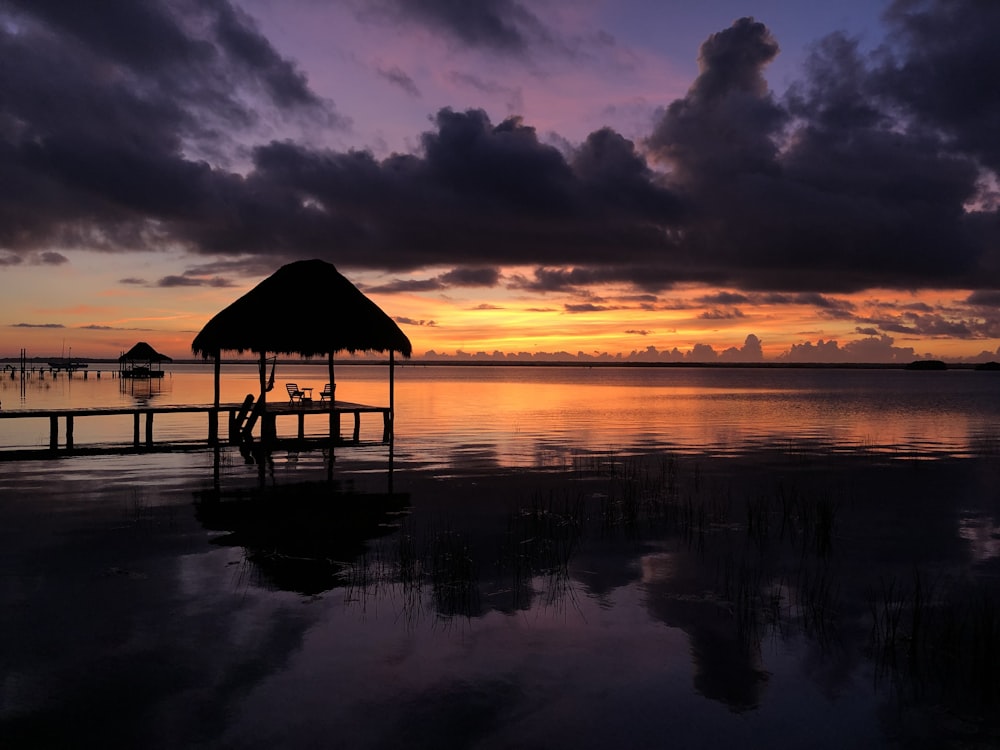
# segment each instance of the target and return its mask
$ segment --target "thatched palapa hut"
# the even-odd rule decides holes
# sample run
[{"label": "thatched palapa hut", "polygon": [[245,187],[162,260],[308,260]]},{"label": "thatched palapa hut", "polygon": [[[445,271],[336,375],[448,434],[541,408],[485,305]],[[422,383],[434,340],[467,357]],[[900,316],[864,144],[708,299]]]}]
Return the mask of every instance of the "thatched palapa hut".
[{"label": "thatched palapa hut", "polygon": [[[228,351],[257,353],[260,361],[260,402],[266,403],[266,362],[268,354],[312,356],[327,354],[330,384],[335,384],[334,357],[336,352],[387,352],[389,356],[390,419],[394,418],[393,371],[395,352],[409,358],[412,352],[411,343],[396,323],[331,264],[321,260],[304,260],[285,265],[213,317],[193,340],[192,349],[196,355],[215,359],[215,407],[219,407],[219,385],[221,352]],[[330,418],[332,432],[334,422],[333,401],[331,397]]]},{"label": "thatched palapa hut", "polygon": [[162,364],[166,362],[171,362],[172,358],[156,351],[152,346],[145,342],[139,342],[119,357],[119,376],[123,378],[146,379],[163,377]]}]

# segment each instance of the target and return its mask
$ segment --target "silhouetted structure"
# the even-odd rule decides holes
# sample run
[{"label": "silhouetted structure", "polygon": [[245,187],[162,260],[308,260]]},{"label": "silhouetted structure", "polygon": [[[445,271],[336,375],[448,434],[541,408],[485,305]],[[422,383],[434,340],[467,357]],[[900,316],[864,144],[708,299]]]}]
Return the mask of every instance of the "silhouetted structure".
[{"label": "silhouetted structure", "polygon": [[152,346],[145,342],[139,342],[129,350],[119,357],[119,375],[123,378],[146,379],[163,377],[162,363],[171,362],[172,358],[156,351]]},{"label": "silhouetted structure", "polygon": [[[393,371],[395,351],[408,358],[412,352],[411,343],[395,322],[330,263],[316,259],[294,262],[284,266],[213,317],[195,338],[191,346],[195,355],[215,359],[215,404],[218,408],[221,351],[256,352],[260,361],[260,394],[258,412],[266,408],[266,361],[268,353],[308,356],[327,354],[329,382],[334,383],[334,353],[342,351],[388,352],[390,371],[390,422],[394,418]],[[335,415],[330,399],[330,429],[333,436]]]}]

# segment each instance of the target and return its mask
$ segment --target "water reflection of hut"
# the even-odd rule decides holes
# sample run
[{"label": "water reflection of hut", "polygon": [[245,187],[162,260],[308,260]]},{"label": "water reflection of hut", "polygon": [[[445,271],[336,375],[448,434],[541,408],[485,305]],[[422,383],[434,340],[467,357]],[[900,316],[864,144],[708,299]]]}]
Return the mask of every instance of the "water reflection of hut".
[{"label": "water reflection of hut", "polygon": [[366,551],[372,541],[395,532],[410,503],[410,494],[339,492],[329,483],[307,482],[236,491],[225,496],[217,491],[197,492],[196,516],[206,529],[228,532],[213,539],[213,544],[243,547],[247,561],[253,565],[266,586],[308,595],[316,595],[345,583],[345,573]]},{"label": "water reflection of hut", "polygon": [[119,374],[121,378],[144,379],[158,379],[163,377],[162,363],[171,362],[172,358],[158,352],[146,342],[139,342],[128,351],[119,357]]}]

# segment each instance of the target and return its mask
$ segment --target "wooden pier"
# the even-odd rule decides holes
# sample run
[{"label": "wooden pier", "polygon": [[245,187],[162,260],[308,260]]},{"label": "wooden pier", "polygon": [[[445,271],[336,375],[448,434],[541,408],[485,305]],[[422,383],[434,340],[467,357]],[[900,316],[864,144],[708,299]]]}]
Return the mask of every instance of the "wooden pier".
[{"label": "wooden pier", "polygon": [[[74,427],[77,419],[96,416],[132,416],[132,448],[164,449],[170,446],[155,443],[153,434],[154,418],[157,414],[201,413],[206,415],[207,429],[206,445],[218,445],[218,414],[228,413],[228,438],[231,445],[251,439],[251,432],[259,418],[261,439],[265,442],[275,439],[277,417],[295,416],[297,420],[297,437],[301,440],[305,438],[305,419],[307,415],[327,415],[330,423],[330,438],[343,443],[340,429],[341,415],[353,414],[353,429],[350,442],[360,443],[361,413],[381,414],[383,422],[382,443],[389,443],[392,439],[392,417],[390,407],[368,405],[342,401],[334,402],[332,411],[329,402],[267,403],[265,408],[253,410],[253,399],[249,398],[242,404],[220,404],[217,410],[213,405],[181,405],[5,410],[0,410],[0,419],[47,419],[49,423],[49,445],[46,454],[62,454],[78,448],[74,440]],[[0,460],[7,454],[23,454],[23,449],[0,449]],[[62,446],[60,446],[60,421],[64,425]],[[144,417],[144,432],[140,429]]]},{"label": "wooden pier", "polygon": [[25,367],[9,363],[5,363],[0,369],[1,373],[12,379],[21,378],[26,379],[35,377],[44,380],[47,374],[54,379],[63,374],[72,379],[78,375],[87,381],[92,375],[101,380],[102,375],[115,378],[120,376],[119,369],[108,365],[104,367],[98,365],[92,369],[88,367],[68,366],[70,367],[54,364],[42,364],[34,363]]}]

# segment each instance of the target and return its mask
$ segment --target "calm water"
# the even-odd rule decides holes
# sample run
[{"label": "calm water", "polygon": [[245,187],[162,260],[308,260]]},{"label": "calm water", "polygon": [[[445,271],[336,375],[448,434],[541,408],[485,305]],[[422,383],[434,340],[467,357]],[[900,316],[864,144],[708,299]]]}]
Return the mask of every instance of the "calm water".
[{"label": "calm water", "polygon": [[[912,372],[893,370],[833,370],[459,367],[405,366],[396,368],[396,447],[399,458],[463,470],[473,461],[512,468],[564,463],[578,450],[648,451],[665,449],[690,454],[739,455],[766,449],[817,453],[876,452],[903,457],[961,456],[995,452],[1000,444],[1000,378],[995,373],[970,371]],[[163,381],[135,382],[81,375],[34,378],[22,390],[19,378],[0,380],[0,399],[5,410],[146,404],[209,404],[214,396],[210,366],[171,366]],[[337,369],[338,399],[378,405],[388,404],[387,369],[382,367],[342,366]],[[79,418],[75,428],[77,444],[131,441],[131,416]],[[0,420],[0,447],[47,447],[49,422],[42,420]],[[204,415],[158,415],[156,437],[165,440],[205,439]],[[225,367],[221,383],[221,401],[235,404],[259,388],[255,365]],[[326,381],[325,366],[280,365],[271,399],[282,399],[284,381],[314,388],[317,394]],[[381,439],[381,418],[374,416],[362,421],[364,440]],[[280,433],[294,435],[296,421],[291,417],[278,423]],[[306,429],[322,435],[323,419],[309,420]]]},{"label": "calm water", "polygon": [[[1000,745],[997,643],[1000,639],[1000,376],[966,371],[485,368],[403,366],[396,371],[396,437],[391,474],[378,417],[362,422],[365,445],[336,450],[243,455],[235,449],[0,462],[0,746],[460,748],[826,748],[991,747]],[[2,409],[210,402],[210,368],[178,365],[158,384],[80,377],[0,385]],[[385,369],[344,365],[337,370],[338,399],[377,404],[389,401]],[[129,442],[131,418],[78,419],[77,444]],[[0,447],[47,446],[46,420],[0,420]],[[203,440],[202,420],[160,415],[155,428],[159,438]],[[250,365],[224,369],[222,401],[238,401],[257,384]],[[323,368],[279,365],[276,394],[287,380],[321,389]]]}]

